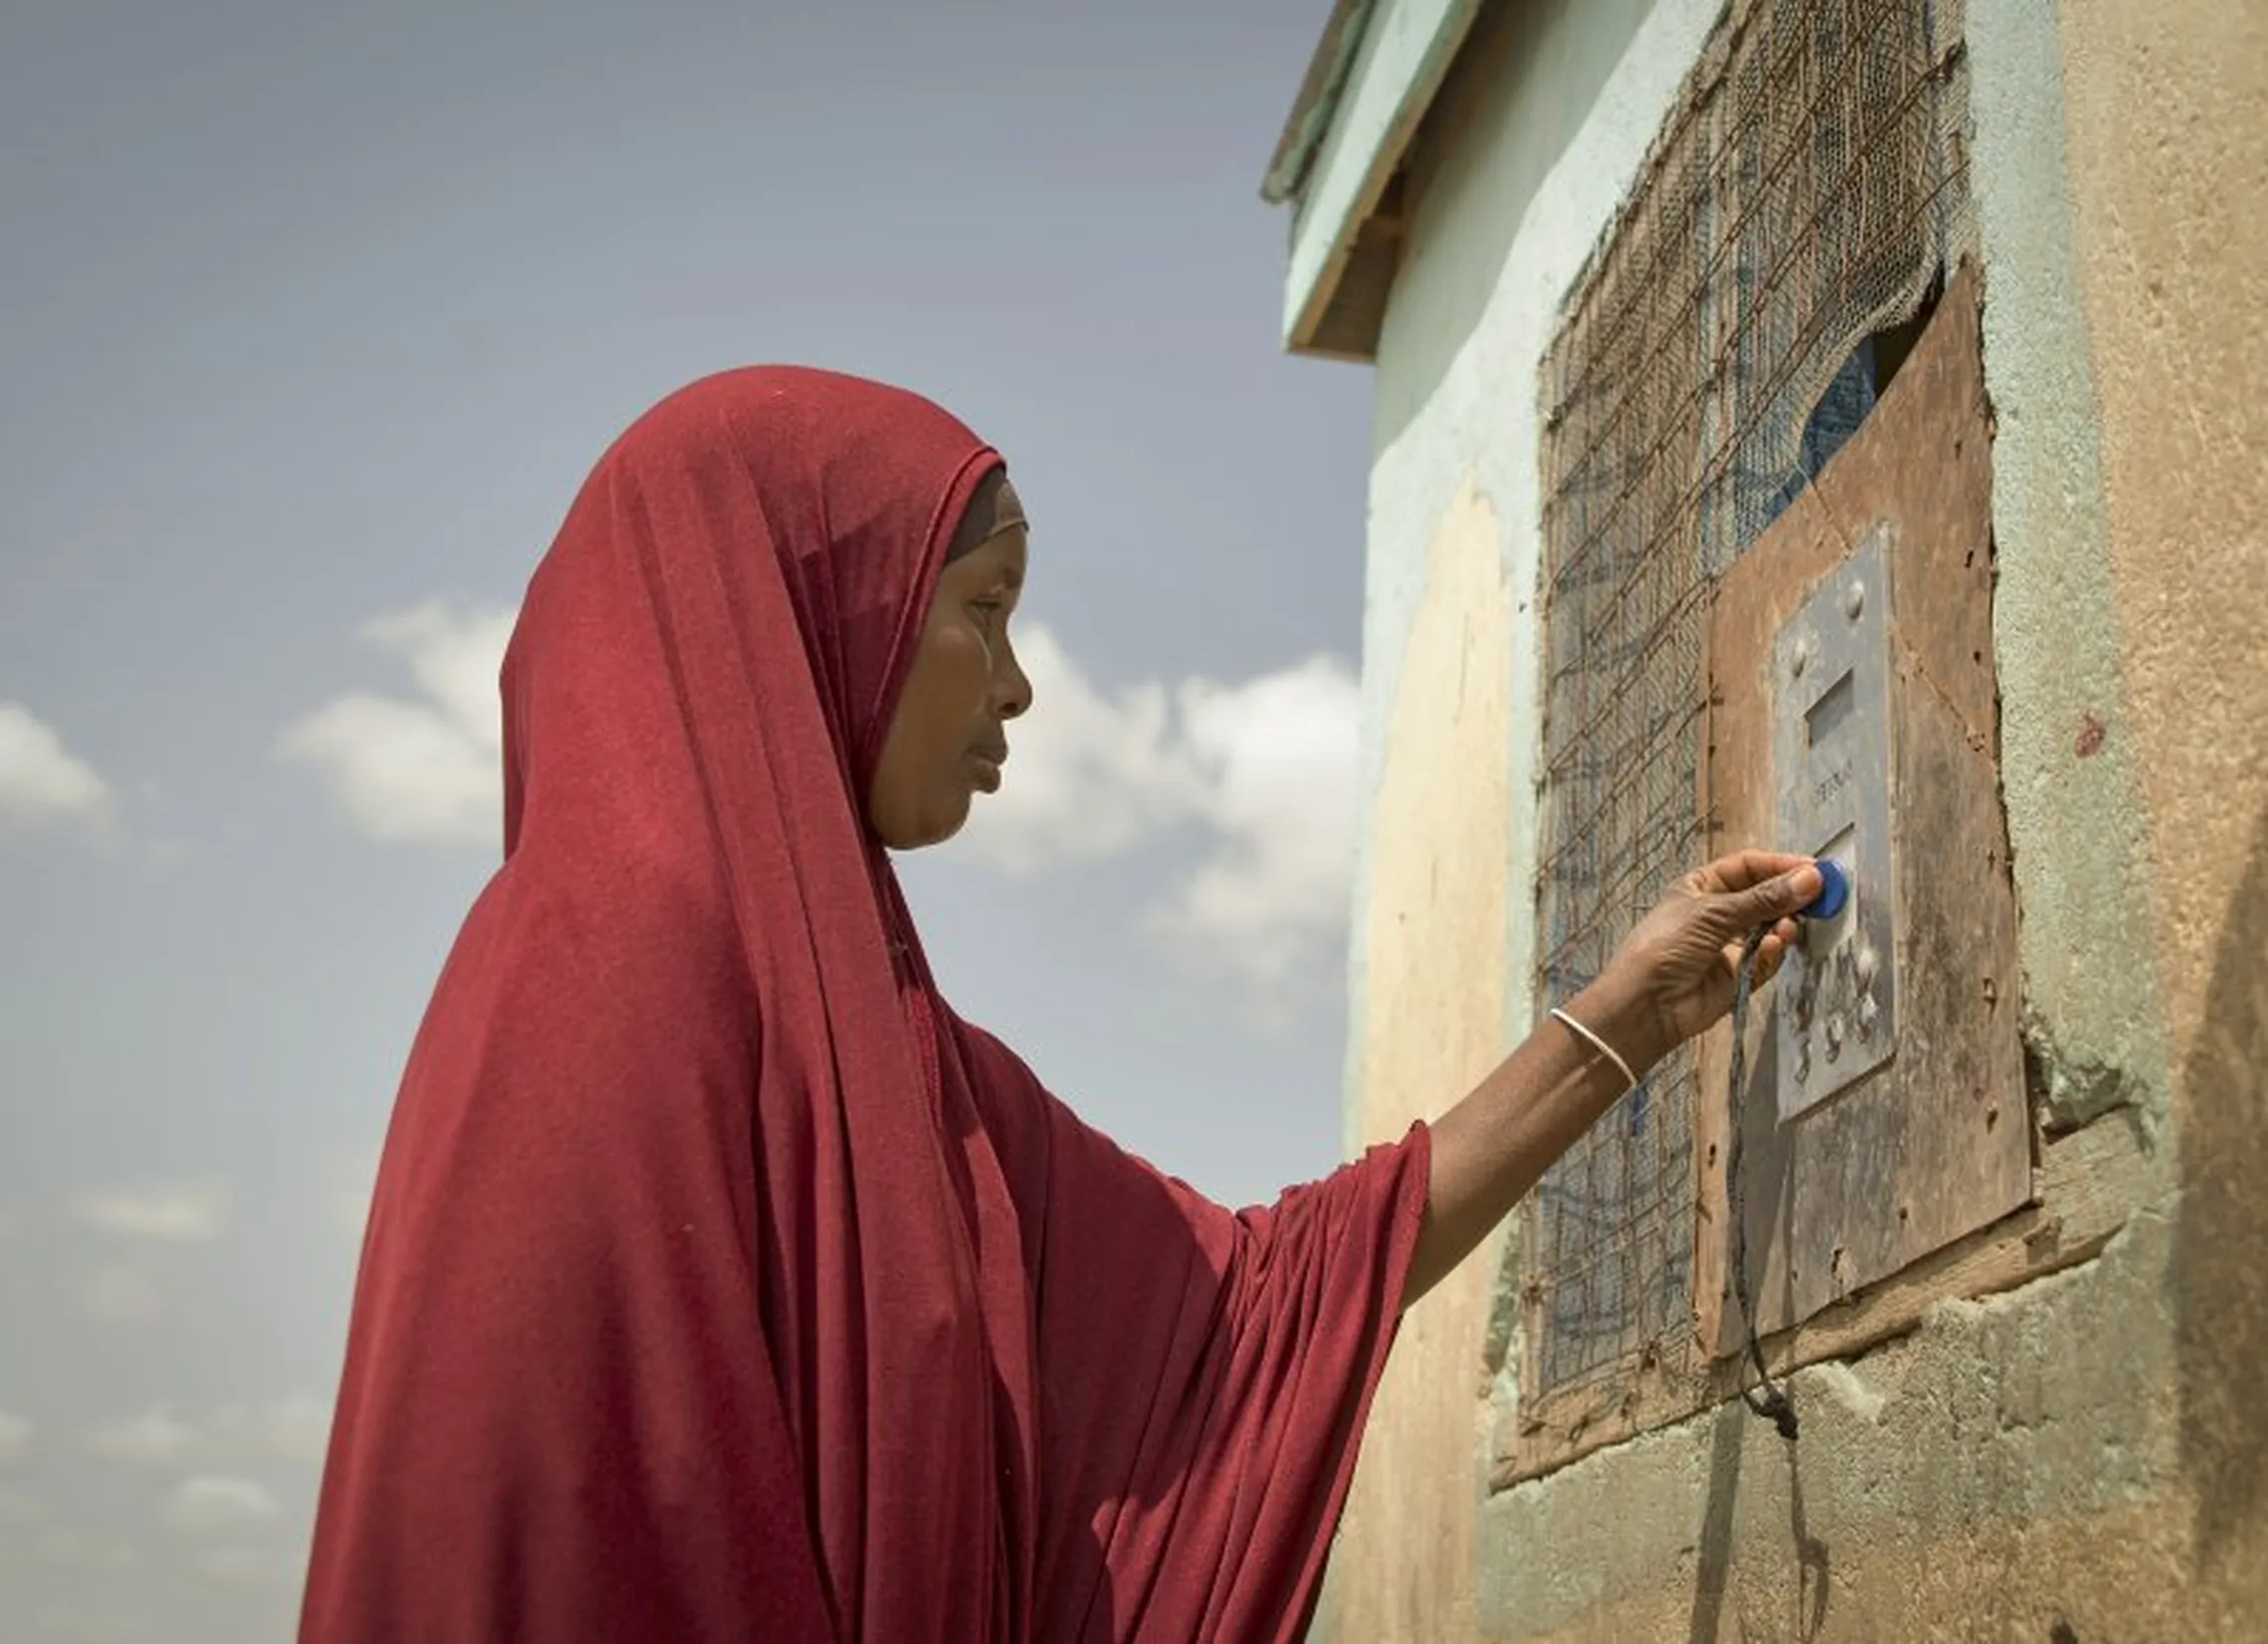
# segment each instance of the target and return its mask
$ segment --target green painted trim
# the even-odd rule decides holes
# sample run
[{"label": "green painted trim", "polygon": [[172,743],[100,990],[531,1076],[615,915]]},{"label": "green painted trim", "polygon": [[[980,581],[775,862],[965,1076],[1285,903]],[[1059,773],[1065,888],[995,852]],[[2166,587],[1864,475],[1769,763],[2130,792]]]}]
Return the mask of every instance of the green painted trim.
[{"label": "green painted trim", "polygon": [[1286,347],[1306,347],[1330,301],[1357,235],[1377,203],[1479,11],[1481,0],[1386,0],[1374,7],[1353,51],[1354,63],[1338,95],[1329,100],[1328,123],[1306,172],[1292,236],[1283,324]]},{"label": "green painted trim", "polygon": [[1290,116],[1261,188],[1261,198],[1269,204],[1281,204],[1293,198],[1304,185],[1315,157],[1334,118],[1376,6],[1376,0],[1341,0],[1318,46],[1318,59]]}]

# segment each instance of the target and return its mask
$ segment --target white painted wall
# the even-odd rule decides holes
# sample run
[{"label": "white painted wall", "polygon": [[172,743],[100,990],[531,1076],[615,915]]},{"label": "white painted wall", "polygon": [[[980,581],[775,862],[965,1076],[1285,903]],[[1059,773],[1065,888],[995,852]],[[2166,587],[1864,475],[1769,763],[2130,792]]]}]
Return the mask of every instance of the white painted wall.
[{"label": "white painted wall", "polygon": [[[1444,1111],[1530,1022],[1539,672],[1535,603],[1540,547],[1537,451],[1539,366],[1561,301],[1632,179],[1718,10],[1714,0],[1547,0],[1504,10],[1477,29],[1432,117],[1451,138],[1417,173],[1414,217],[1380,336],[1366,608],[1360,833],[1352,954],[1347,1138],[1350,1148]],[[1436,1644],[1479,1638],[1474,1532],[1483,1502],[1492,1399],[1481,1370],[1500,1249],[1492,1247],[1409,1313],[1375,1404],[1327,1594],[1321,1635],[1351,1640],[1422,1638]]]},{"label": "white painted wall", "polygon": [[[1349,1149],[1442,1107],[1456,1092],[1410,1085],[1429,1063],[1414,1029],[1413,994],[1498,985],[1496,1032],[1507,1046],[1532,1022],[1540,707],[1540,367],[1565,297],[1615,214],[1720,12],[1723,0],[1532,0],[1477,26],[1435,111],[1437,153],[1426,159],[1378,347],[1365,617],[1360,798],[1345,1119]],[[2135,772],[2098,761],[2085,786],[2053,776],[2083,695],[2118,675],[2115,588],[2101,570],[2105,530],[2088,342],[2082,333],[2065,172],[2061,49],[2052,7],[1971,7],[1972,174],[1987,287],[1985,374],[1999,420],[1994,500],[2002,579],[1996,614],[2010,825],[2024,910],[2025,997],[2038,1032],[2147,1089],[2164,1089],[2163,1008],[2151,964],[2074,964],[2074,955],[2118,952],[2146,900],[2133,819],[2141,810]],[[1669,1583],[1709,1507],[1715,1425],[1708,1414],[1484,1503],[1485,1434],[1510,1385],[1480,1386],[1478,1356],[1492,1285],[1455,1283],[1414,1311],[1378,1404],[1317,1636],[1467,1638],[1485,1621],[1524,1637]],[[1490,652],[1461,659],[1507,673],[1477,699],[1497,718],[1501,769],[1469,782],[1473,692],[1429,649],[1459,631],[1440,606],[1497,599],[1509,607],[1460,631],[1490,636]],[[1894,1350],[1954,1385],[1991,1377],[2006,1350],[1967,1312],[1951,1309],[1926,1342]],[[1418,933],[1411,886],[1458,872],[1474,900],[1502,910],[1499,952],[1439,953],[1483,939],[1460,919]],[[1494,861],[1473,861],[1474,838],[1413,819],[1483,800],[1503,824]],[[2051,1359],[2070,1338],[2046,1291],[2006,1305]],[[2156,1255],[2140,1240],[2100,1280],[2147,1292]],[[1935,1455],[1948,1435],[1927,1423],[1883,1437],[1894,1453]],[[2117,1398],[2080,1390],[2124,1442]],[[1368,126],[1346,133],[1339,164],[1353,166]],[[1463,1526],[1464,1548],[1428,1546],[1447,1525]],[[1486,95],[1459,97],[1478,61]],[[1493,551],[1498,575],[1480,576],[1471,556]],[[1611,1547],[1598,1544],[1601,1511],[1615,1521]],[[1842,1370],[1828,1365],[1804,1375],[1824,1387]],[[1457,1511],[1434,1513],[1424,1498],[1445,1493]],[[1474,1259],[1495,1274],[1502,1245]]]},{"label": "white painted wall", "polygon": [[[1385,319],[1378,354],[1363,651],[1363,719],[1359,787],[1366,816],[1375,814],[1408,637],[1423,594],[1429,546],[1467,482],[1493,511],[1513,611],[1507,755],[1516,807],[1504,864],[1508,885],[1530,886],[1536,868],[1533,797],[1541,744],[1538,711],[1540,635],[1535,608],[1541,553],[1538,381],[1560,305],[1632,181],[1719,10],[1718,0],[1550,0],[1527,9],[1529,31],[1508,45],[1519,71],[1495,91],[1420,196]],[[1529,897],[1508,898],[1509,995],[1502,1003],[1508,1042],[1523,1033],[1534,1011]],[[1359,928],[1353,949],[1350,1069],[1359,1067],[1366,993]],[[1356,920],[1364,919],[1375,839],[1367,827],[1358,845]],[[1349,1092],[1349,1143],[1360,1139],[1361,1091]],[[1503,51],[1509,43],[1494,34],[1474,36],[1468,51]]]}]

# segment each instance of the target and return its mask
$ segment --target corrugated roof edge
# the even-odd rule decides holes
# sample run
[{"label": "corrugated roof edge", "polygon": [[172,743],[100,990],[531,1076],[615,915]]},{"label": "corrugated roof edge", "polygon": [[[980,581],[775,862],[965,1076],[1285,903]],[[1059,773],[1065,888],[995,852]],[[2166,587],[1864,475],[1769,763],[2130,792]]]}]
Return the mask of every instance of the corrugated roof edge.
[{"label": "corrugated roof edge", "polygon": [[1261,198],[1270,205],[1286,203],[1298,193],[1329,130],[1378,0],[1335,0],[1335,6],[1311,60],[1261,185]]}]

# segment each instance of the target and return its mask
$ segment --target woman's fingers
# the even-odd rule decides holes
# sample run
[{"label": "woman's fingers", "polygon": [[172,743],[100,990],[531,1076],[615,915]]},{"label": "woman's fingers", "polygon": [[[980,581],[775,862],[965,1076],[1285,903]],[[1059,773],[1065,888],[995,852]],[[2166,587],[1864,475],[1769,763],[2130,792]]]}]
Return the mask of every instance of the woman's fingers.
[{"label": "woman's fingers", "polygon": [[1799,929],[1793,919],[1782,919],[1760,947],[1759,962],[1755,980],[1759,985],[1772,979],[1783,966],[1789,953],[1798,938]]},{"label": "woman's fingers", "polygon": [[[1759,947],[1754,981],[1759,985],[1771,979],[1781,967],[1798,935],[1798,928],[1794,920],[1784,918],[1767,935]],[[1747,940],[1745,936],[1739,940],[1727,943],[1722,950],[1728,972],[1736,975],[1746,955]]]},{"label": "woman's fingers", "polygon": [[1747,931],[1768,923],[1777,928],[1818,896],[1823,882],[1817,867],[1805,858],[1795,858],[1795,866],[1728,895],[1728,910],[1739,926]]},{"label": "woman's fingers", "polygon": [[1699,871],[1705,889],[1717,893],[1746,891],[1787,874],[1812,866],[1813,858],[1802,855],[1757,849],[1748,849],[1731,853],[1708,864]]}]

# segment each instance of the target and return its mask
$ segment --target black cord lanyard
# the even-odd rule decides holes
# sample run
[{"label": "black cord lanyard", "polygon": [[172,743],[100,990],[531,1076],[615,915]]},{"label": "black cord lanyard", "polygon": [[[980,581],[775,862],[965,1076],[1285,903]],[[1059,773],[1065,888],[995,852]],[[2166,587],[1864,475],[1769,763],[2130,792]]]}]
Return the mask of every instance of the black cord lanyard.
[{"label": "black cord lanyard", "polygon": [[1730,1096],[1728,1104],[1727,1196],[1733,1231],[1733,1282],[1747,1337],[1747,1350],[1759,1382],[1758,1387],[1741,1386],[1741,1397],[1753,1413],[1772,1419],[1782,1438],[1794,1443],[1797,1435],[1796,1412],[1785,1389],[1773,1380],[1764,1359],[1748,1277],[1746,1212],[1740,1174],[1742,1150],[1742,1117],[1747,1081],[1746,1027],[1759,953],[1770,928],[1765,926],[1753,931],[1745,941],[1738,968],[1731,1017],[1732,1034]]}]

